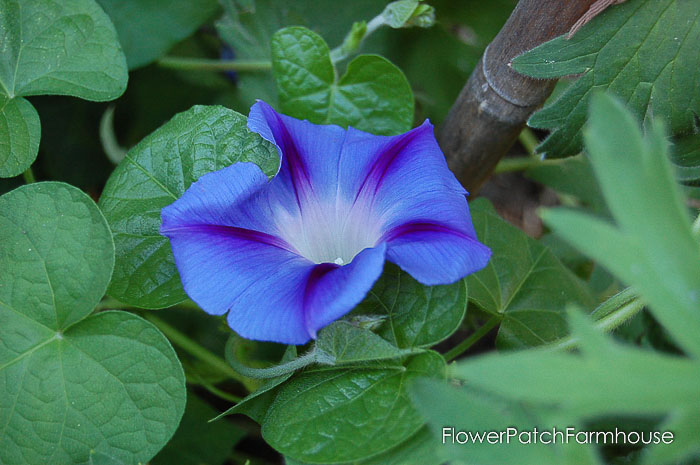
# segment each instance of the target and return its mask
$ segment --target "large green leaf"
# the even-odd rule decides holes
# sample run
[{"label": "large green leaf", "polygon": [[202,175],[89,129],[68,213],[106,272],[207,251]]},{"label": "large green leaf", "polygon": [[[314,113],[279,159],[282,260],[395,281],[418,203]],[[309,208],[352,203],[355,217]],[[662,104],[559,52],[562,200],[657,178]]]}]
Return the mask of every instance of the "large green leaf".
[{"label": "large green leaf", "polygon": [[116,266],[108,293],[121,301],[145,308],[162,308],[176,304],[187,298],[180,282],[168,240],[159,234],[161,209],[179,198],[189,186],[201,176],[240,161],[256,162],[269,175],[274,174],[278,164],[276,147],[246,129],[246,117],[222,107],[197,106],[176,116],[129,151],[110,177],[100,200],[100,205],[113,231],[116,249]]},{"label": "large green leaf", "polygon": [[594,96],[591,108],[591,122],[586,134],[586,144],[595,172],[616,225],[580,212],[562,209],[546,211],[542,218],[556,233],[586,254],[599,262],[627,284],[635,288],[649,305],[654,317],[667,329],[678,344],[690,354],[700,355],[700,340],[697,336],[700,326],[700,313],[698,307],[700,292],[700,248],[691,231],[690,220],[668,159],[668,149],[665,135],[658,125],[653,125],[645,140],[634,117],[621,103],[603,95]]},{"label": "large green leaf", "polygon": [[[430,465],[444,465],[444,459],[439,453],[439,449],[435,447],[436,441],[433,435],[426,425],[416,433],[403,442],[391,449],[380,454],[367,459],[350,462],[345,462],[349,465],[407,465],[411,464]],[[288,457],[284,459],[286,465],[308,465],[308,464]]]},{"label": "large green leaf", "polygon": [[553,129],[552,135],[537,149],[551,157],[559,157],[578,153],[582,147],[582,128],[585,121],[588,99],[593,89],[606,89],[624,99],[637,117],[647,119],[653,116],[663,118],[674,134],[691,132],[694,115],[700,113],[700,88],[697,84],[700,65],[700,53],[697,45],[700,41],[700,10],[696,0],[629,0],[623,4],[610,8],[581,29],[573,38],[560,37],[546,43],[514,59],[513,68],[524,74],[538,78],[553,78],[582,73],[581,77],[557,100],[532,116],[529,122],[532,127]]},{"label": "large green leaf", "polygon": [[449,285],[439,286],[426,286],[419,283],[408,274],[395,265],[387,263],[384,272],[363,302],[356,307],[354,314],[380,317],[383,321],[377,329],[378,334],[399,348],[429,347],[449,337],[460,325],[466,312],[467,296],[466,280]]},{"label": "large green leaf", "polygon": [[175,430],[182,414],[185,398],[184,375],[172,347],[161,333],[148,322],[125,312],[106,312],[87,317],[105,292],[114,262],[114,248],[107,223],[92,200],[76,188],[60,183],[39,183],[21,187],[0,197],[0,369],[0,459],[3,464],[48,463],[62,465],[87,463],[92,450],[127,463],[148,460],[165,444]]},{"label": "large green leaf", "polygon": [[130,69],[141,67],[163,56],[173,45],[191,35],[197,28],[214,15],[218,8],[217,0],[97,0],[102,7],[110,17],[116,29]]},{"label": "large green leaf", "polygon": [[488,201],[478,199],[471,203],[471,212],[478,238],[494,252],[486,268],[467,277],[470,301],[482,309],[503,318],[498,334],[497,345],[502,348],[520,348],[554,341],[566,335],[565,306],[571,302],[590,309],[596,304],[585,284],[558,260],[551,250],[500,218]]},{"label": "large green leaf", "polygon": [[571,331],[581,343],[581,354],[559,353],[540,349],[503,354],[492,354],[460,362],[451,372],[456,376],[467,381],[470,385],[531,406],[546,409],[556,406],[560,420],[569,424],[602,416],[672,414],[670,424],[676,426],[674,444],[659,444],[652,453],[664,457],[663,461],[646,462],[657,464],[678,461],[686,454],[700,449],[697,421],[688,418],[700,409],[700,363],[696,360],[682,358],[617,344],[599,332],[587,318],[577,312],[570,312]]},{"label": "large green leaf", "polygon": [[445,366],[443,358],[435,352],[427,352],[409,359],[404,365],[347,369],[332,369],[312,370],[298,375],[282,386],[263,422],[262,435],[268,443],[285,455],[304,462],[325,464],[358,460],[376,455],[397,445],[417,432],[423,423],[422,419],[411,403],[406,392],[407,387],[415,378],[422,377],[443,378]]},{"label": "large green leaf", "polygon": [[19,97],[50,94],[67,95],[95,101],[111,100],[122,94],[126,87],[127,79],[126,62],[110,20],[93,0],[66,0],[59,2],[48,0],[0,0],[0,28],[2,39],[0,50],[0,138],[0,177],[15,176],[28,168],[37,156],[40,132],[38,116],[29,103]]},{"label": "large green leaf", "polygon": [[286,114],[318,124],[336,124],[344,127],[351,126],[372,133],[386,135],[402,133],[410,129],[413,119],[413,95],[409,84],[401,71],[384,58],[374,55],[361,55],[350,62],[344,75],[338,79],[332,63],[328,46],[319,35],[303,27],[290,27],[278,31],[273,37],[271,43],[273,70],[279,93],[281,110]]},{"label": "large green leaf", "polygon": [[[535,410],[515,401],[485,394],[470,387],[459,387],[434,380],[419,380],[411,390],[411,395],[417,407],[425,417],[433,433],[432,442],[433,451],[453,463],[488,465],[499,465],[512,463],[515,456],[519,465],[557,464],[564,465],[599,465],[595,455],[570,441],[572,445],[533,443],[533,430],[551,429],[551,425],[556,425],[559,432],[563,429],[558,422],[552,422],[545,409]],[[506,437],[509,430],[530,435],[530,443],[521,444],[517,436]],[[497,434],[489,441],[487,434]],[[468,441],[461,444],[456,439],[461,430],[459,441]],[[552,439],[543,436],[544,441]],[[527,442],[527,435],[522,439]]]}]

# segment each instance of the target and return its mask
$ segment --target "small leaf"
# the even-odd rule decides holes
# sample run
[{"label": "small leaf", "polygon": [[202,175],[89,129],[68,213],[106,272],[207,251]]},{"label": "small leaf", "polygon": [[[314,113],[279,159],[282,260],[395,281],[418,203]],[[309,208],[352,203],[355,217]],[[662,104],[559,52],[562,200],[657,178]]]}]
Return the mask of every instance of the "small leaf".
[{"label": "small leaf", "polygon": [[177,0],[97,0],[113,22],[119,36],[119,40],[124,50],[130,70],[141,67],[165,55],[172,46],[191,35],[200,26],[216,13],[218,5],[216,0],[189,0],[185,2]]},{"label": "small leaf", "polygon": [[344,127],[351,126],[365,131],[383,135],[399,134],[410,129],[413,119],[413,95],[409,84],[401,71],[384,58],[374,55],[361,55],[349,63],[346,73],[337,81],[328,46],[320,36],[309,30],[301,27],[288,27],[277,32],[273,37],[271,43],[273,70],[279,92],[280,106],[283,113],[318,124],[336,124]]},{"label": "small leaf", "polygon": [[567,328],[564,310],[567,304],[574,303],[591,310],[596,303],[582,281],[563,265],[549,249],[499,217],[491,205],[485,200],[478,199],[470,204],[472,216],[478,238],[493,251],[493,256],[485,269],[467,277],[470,301],[489,313],[502,315],[503,319],[498,334],[497,345],[502,348],[520,348],[554,341],[567,335]]},{"label": "small leaf", "polygon": [[27,169],[34,161],[38,152],[41,129],[39,117],[33,106],[26,100],[20,97],[10,98],[0,93],[0,178],[17,176]]},{"label": "small leaf", "polygon": [[113,231],[117,257],[114,274],[108,293],[121,301],[144,308],[161,308],[171,306],[185,300],[186,296],[180,282],[168,240],[159,234],[161,209],[179,198],[189,186],[201,176],[240,161],[256,162],[269,175],[275,174],[278,163],[276,148],[246,128],[246,117],[222,107],[197,106],[176,116],[129,151],[110,177],[100,199],[100,205]]},{"label": "small leaf", "polygon": [[318,359],[324,363],[343,364],[386,359],[394,359],[411,354],[413,350],[403,350],[398,348],[373,332],[367,329],[359,327],[345,321],[338,321],[331,324],[320,331],[315,347]]},{"label": "small leaf", "polygon": [[175,353],[165,337],[148,322],[125,312],[105,312],[87,317],[105,292],[114,262],[114,247],[106,221],[93,201],[78,189],[65,184],[51,182],[23,186],[0,197],[0,377],[0,463],[9,465],[30,463],[83,464],[97,453],[128,463],[149,460],[167,441],[175,430],[183,411],[185,399],[184,374]]},{"label": "small leaf", "polygon": [[444,378],[445,360],[436,352],[427,352],[409,359],[405,364],[389,367],[311,370],[296,376],[281,388],[262,424],[262,434],[266,441],[279,452],[302,462],[327,464],[364,459],[388,450],[415,434],[424,423],[408,398],[405,388],[417,377]]},{"label": "small leaf", "polygon": [[513,68],[521,73],[538,78],[555,78],[567,75],[582,74],[580,78],[558,99],[532,116],[528,124],[537,128],[553,129],[552,133],[537,150],[551,157],[561,157],[578,153],[582,148],[582,127],[585,122],[589,96],[594,89],[605,89],[625,100],[638,118],[647,120],[653,116],[665,119],[673,134],[690,133],[693,127],[694,115],[700,113],[700,88],[697,84],[697,71],[700,67],[700,56],[697,52],[697,45],[700,41],[700,10],[695,1],[677,0],[628,0],[623,4],[610,8],[581,29],[573,38],[558,37],[514,59]]},{"label": "small leaf", "polygon": [[466,281],[462,280],[454,284],[442,286],[424,286],[393,264],[387,263],[384,272],[363,302],[354,310],[354,314],[378,315],[386,318],[377,330],[378,334],[399,348],[429,347],[449,337],[460,325],[466,312],[467,294]]}]

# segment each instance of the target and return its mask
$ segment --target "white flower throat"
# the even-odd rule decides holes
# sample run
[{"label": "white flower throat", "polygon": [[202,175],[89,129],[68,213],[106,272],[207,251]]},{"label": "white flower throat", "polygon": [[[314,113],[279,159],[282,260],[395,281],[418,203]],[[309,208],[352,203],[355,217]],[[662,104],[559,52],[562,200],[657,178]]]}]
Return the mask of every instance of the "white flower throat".
[{"label": "white flower throat", "polygon": [[315,263],[333,263],[339,265],[348,265],[358,253],[367,248],[374,247],[381,236],[381,229],[380,224],[366,205],[358,203],[353,205],[340,201],[331,204],[325,204],[306,202],[303,206],[303,214],[291,214],[286,210],[276,212],[277,224],[281,237],[298,251],[300,255]]}]

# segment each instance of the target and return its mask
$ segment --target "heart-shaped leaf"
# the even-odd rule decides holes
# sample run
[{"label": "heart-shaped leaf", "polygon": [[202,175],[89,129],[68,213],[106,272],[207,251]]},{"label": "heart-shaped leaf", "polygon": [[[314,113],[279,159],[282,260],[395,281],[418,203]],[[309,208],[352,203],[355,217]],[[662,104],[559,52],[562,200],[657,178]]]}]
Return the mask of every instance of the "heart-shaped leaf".
[{"label": "heart-shaped leaf", "polygon": [[100,205],[112,229],[116,248],[116,265],[108,293],[123,302],[146,308],[161,308],[174,305],[186,299],[174,261],[169,241],[159,233],[161,209],[179,198],[189,186],[201,176],[240,161],[256,162],[268,175],[274,174],[278,165],[277,151],[275,147],[247,129],[245,116],[222,107],[197,106],[176,116],[129,151],[110,177],[100,199]]},{"label": "heart-shaped leaf", "polygon": [[126,463],[149,460],[168,440],[175,430],[182,414],[185,400],[184,375],[173,349],[163,335],[149,323],[134,315],[117,311],[105,312],[87,317],[103,295],[109,281],[114,261],[114,247],[107,223],[94,202],[78,189],[62,183],[39,183],[21,187],[0,198],[0,366],[0,463],[9,465],[30,463],[87,464],[93,451]]},{"label": "heart-shaped leaf", "polygon": [[367,458],[390,449],[416,433],[423,424],[423,420],[409,400],[406,389],[413,380],[420,377],[444,378],[445,360],[435,352],[430,351],[408,359],[404,365],[373,366],[349,369],[327,369],[311,370],[296,376],[281,387],[262,424],[262,434],[266,441],[281,453],[303,462],[324,464],[345,462]]},{"label": "heart-shaped leaf", "polygon": [[384,318],[383,323],[377,329],[377,333],[398,347],[402,348],[429,347],[449,337],[460,325],[465,315],[467,303],[467,288],[465,279],[451,285],[435,286],[426,286],[421,284],[397,266],[387,262],[383,274],[374,286],[365,300],[356,307],[355,314],[372,315]]},{"label": "heart-shaped leaf", "polygon": [[479,239],[493,251],[493,257],[485,269],[467,277],[470,293],[469,300],[487,312],[499,315],[503,318],[498,334],[497,343],[500,348],[519,348],[543,344],[566,336],[568,332],[565,310],[567,304],[576,304],[584,308],[593,309],[595,301],[586,285],[560,262],[551,250],[500,218],[488,201],[479,199],[471,203],[472,216]]},{"label": "heart-shaped leaf", "polygon": [[94,0],[0,0],[0,28],[2,39],[0,50],[0,120],[5,122],[0,128],[0,177],[16,176],[28,168],[37,156],[40,133],[38,116],[33,108],[22,96],[54,94],[73,96],[94,101],[112,100],[124,92],[128,78],[125,58],[122,52],[112,23]]},{"label": "heart-shaped leaf", "polygon": [[335,124],[345,127],[349,126],[375,134],[390,135],[402,133],[410,129],[413,119],[414,100],[410,86],[401,70],[382,57],[374,55],[361,55],[350,62],[344,75],[337,80],[328,45],[320,36],[303,27],[288,27],[277,32],[273,37],[271,43],[273,70],[280,97],[280,106],[283,113],[318,124]]}]

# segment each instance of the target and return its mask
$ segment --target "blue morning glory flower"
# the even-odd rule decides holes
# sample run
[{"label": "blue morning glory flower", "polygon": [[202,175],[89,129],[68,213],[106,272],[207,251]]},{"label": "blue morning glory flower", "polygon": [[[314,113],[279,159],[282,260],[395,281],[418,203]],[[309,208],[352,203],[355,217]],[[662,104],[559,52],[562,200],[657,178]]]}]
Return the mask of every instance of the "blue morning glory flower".
[{"label": "blue morning glory flower", "polygon": [[247,127],[277,146],[281,160],[278,174],[270,181],[255,163],[239,163],[202,176],[177,201],[162,210],[161,233],[169,238],[185,292],[207,313],[227,316],[230,327],[245,338],[295,344],[302,344],[315,337],[318,330],[352,310],[364,298],[382,272],[385,260],[392,261],[424,285],[450,284],[486,266],[491,251],[478,241],[470,219],[465,191],[448,169],[429,122],[402,135],[386,137],[331,125],[317,125],[276,113],[268,104],[259,101],[251,109]]}]

